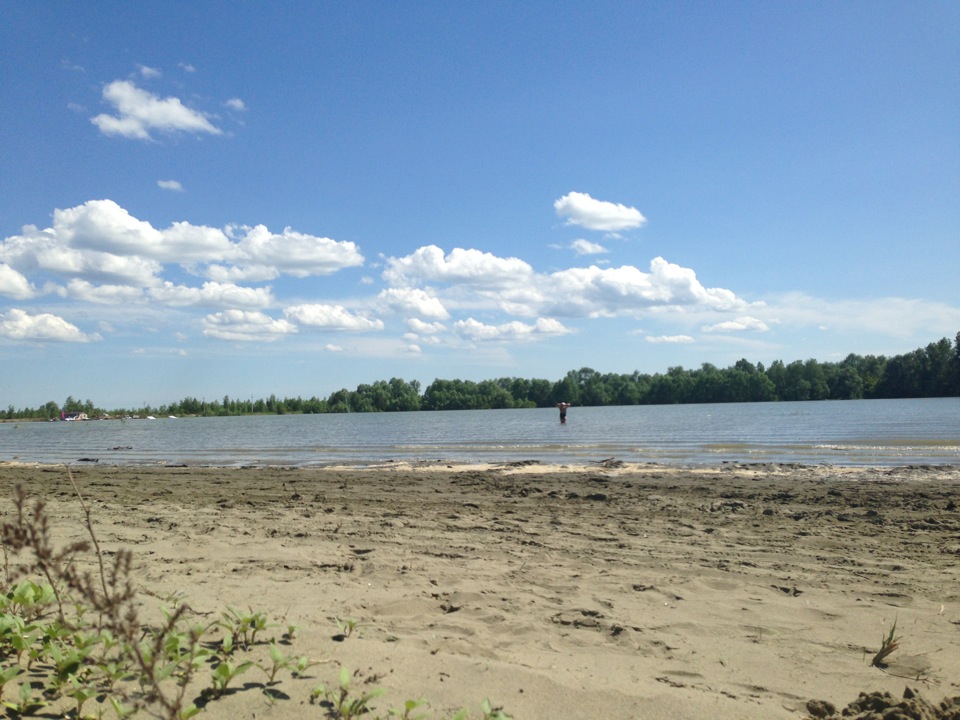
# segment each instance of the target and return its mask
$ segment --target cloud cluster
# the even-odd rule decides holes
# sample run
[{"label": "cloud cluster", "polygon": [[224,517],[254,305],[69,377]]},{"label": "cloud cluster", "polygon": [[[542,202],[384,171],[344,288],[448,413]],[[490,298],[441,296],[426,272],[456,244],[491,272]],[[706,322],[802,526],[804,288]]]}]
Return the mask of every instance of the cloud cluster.
[{"label": "cloud cluster", "polygon": [[[639,317],[652,309],[691,309],[725,311],[745,308],[749,305],[727,289],[704,287],[697,279],[694,271],[668,262],[659,256],[651,261],[649,273],[632,266],[605,268],[594,266],[572,268],[551,273],[537,273],[528,263],[516,258],[501,258],[475,250],[455,249],[446,254],[437,246],[426,246],[404,257],[387,258],[383,278],[388,284],[399,286],[406,295],[417,289],[430,301],[433,312],[429,317],[444,319],[448,307],[455,306],[460,309],[487,309],[524,317],[542,316],[580,318],[625,316]],[[395,288],[383,292],[381,296],[398,294],[402,290]]]},{"label": "cloud cluster", "polygon": [[[273,233],[263,226],[222,229],[177,222],[162,230],[138,219],[111,200],[94,200],[72,208],[54,211],[53,226],[43,230],[26,225],[21,234],[0,241],[0,292],[12,296],[27,296],[29,287],[23,274],[38,273],[65,280],[77,279],[93,284],[114,284],[150,290],[159,301],[175,304],[210,304],[212,296],[235,293],[235,282],[246,279],[269,280],[285,274],[297,277],[328,275],[344,268],[363,265],[363,257],[354,243],[309,235],[286,228],[280,233]],[[178,288],[163,280],[160,273],[169,264],[176,264],[191,274],[212,280],[202,288]]]},{"label": "cloud cluster", "polygon": [[[381,287],[371,287],[367,295],[333,302],[314,298],[295,282],[327,276],[365,264],[357,245],[286,228],[275,233],[263,225],[214,227],[176,221],[164,229],[139,219],[112,200],[92,200],[74,207],[55,210],[50,228],[24,227],[22,233],[0,240],[0,295],[39,306],[47,296],[97,306],[116,315],[137,308],[180,313],[185,323],[178,331],[231,342],[270,341],[305,333],[377,333],[394,329],[409,350],[446,343],[526,342],[576,332],[575,323],[594,318],[628,318],[638,320],[665,313],[694,316],[721,313],[721,321],[703,326],[705,333],[765,329],[765,323],[744,312],[752,306],[727,289],[704,287],[693,270],[654,257],[647,270],[625,264],[618,267],[579,266],[543,273],[518,256],[503,257],[474,248],[443,249],[435,245],[420,246],[408,254],[382,258]],[[3,335],[15,339],[86,341],[99,338],[46,311],[33,314],[19,308],[6,313]],[[571,193],[557,201],[557,208],[583,227],[621,229],[642,223],[642,216],[632,208],[596,201],[582,193]],[[605,251],[602,247],[581,239],[571,247],[586,255]],[[377,285],[369,276],[357,286]],[[680,336],[660,341],[681,342]]]},{"label": "cloud cluster", "polygon": [[[171,308],[206,308],[226,311],[206,317],[201,328],[206,336],[227,339],[270,339],[290,333],[290,320],[264,321],[263,311],[278,304],[270,286],[247,286],[241,282],[273,280],[284,275],[299,278],[326,276],[343,269],[362,265],[364,260],[355,243],[306,234],[287,228],[276,234],[264,226],[216,228],[177,222],[162,230],[136,218],[112,200],[94,200],[72,208],[54,210],[52,227],[41,229],[26,225],[20,234],[0,240],[0,295],[22,301],[53,295],[73,301],[105,305],[153,305]],[[96,337],[84,335],[68,323],[55,327],[49,315],[8,317],[4,336],[15,339],[88,340]],[[166,279],[173,274],[198,278],[195,283]]]}]

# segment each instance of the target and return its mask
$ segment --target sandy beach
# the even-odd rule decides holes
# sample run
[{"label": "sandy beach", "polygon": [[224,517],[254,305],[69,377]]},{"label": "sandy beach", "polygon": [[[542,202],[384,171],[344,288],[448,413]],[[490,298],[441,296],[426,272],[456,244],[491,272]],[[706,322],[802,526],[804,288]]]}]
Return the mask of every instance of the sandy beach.
[{"label": "sandy beach", "polygon": [[[840,710],[863,692],[887,692],[899,699],[909,687],[934,704],[960,694],[960,467],[858,468],[728,464],[693,468],[618,464],[561,467],[522,462],[495,466],[385,464],[376,468],[211,468],[74,465],[70,469],[89,506],[103,549],[129,548],[147,616],[163,597],[182,592],[193,611],[212,618],[228,606],[265,611],[276,623],[298,625],[293,651],[321,661],[304,679],[284,678],[285,699],[272,701],[252,682],[207,706],[202,716],[214,719],[326,717],[323,708],[309,703],[311,689],[320,682],[336,684],[341,665],[355,672],[356,687],[384,689],[372,705],[383,715],[408,699],[427,698],[431,717],[444,718],[464,706],[477,718],[484,697],[517,719],[648,718],[802,718],[820,713],[808,701],[827,700]],[[63,466],[0,465],[0,492],[10,499],[17,484],[45,500],[57,542],[86,539],[82,512]],[[869,662],[894,622],[902,642],[882,669]],[[342,639],[335,618],[357,622],[350,636]],[[9,521],[13,503],[5,502],[0,520]]]}]

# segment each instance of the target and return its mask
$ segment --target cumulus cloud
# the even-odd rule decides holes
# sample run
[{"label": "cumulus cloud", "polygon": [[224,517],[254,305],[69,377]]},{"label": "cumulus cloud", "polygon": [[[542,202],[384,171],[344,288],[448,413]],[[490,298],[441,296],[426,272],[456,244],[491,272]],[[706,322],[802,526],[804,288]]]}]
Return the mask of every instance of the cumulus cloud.
[{"label": "cumulus cloud", "polygon": [[203,335],[229,341],[272,341],[297,332],[297,327],[285,319],[274,319],[259,311],[247,311],[236,309],[231,309],[207,315],[202,321]]},{"label": "cumulus cloud", "polygon": [[19,300],[28,299],[34,296],[35,292],[26,277],[12,268],[8,265],[4,263],[0,263],[0,294]]},{"label": "cumulus cloud", "polygon": [[518,321],[514,321],[494,326],[482,323],[472,318],[455,322],[454,327],[457,333],[468,340],[477,341],[520,340],[562,335],[572,332],[556,320],[548,318],[541,318],[531,325]]},{"label": "cumulus cloud", "polygon": [[743,316],[730,321],[726,321],[702,327],[703,332],[727,332],[752,331],[765,332],[769,330],[769,326],[763,321],[753,317]]},{"label": "cumulus cloud", "polygon": [[226,283],[206,282],[199,288],[177,285],[169,281],[164,281],[161,285],[149,289],[148,293],[151,298],[163,304],[171,306],[227,307],[232,308],[263,308],[271,305],[274,301],[270,288],[248,288]]},{"label": "cumulus cloud", "polygon": [[383,273],[384,279],[395,286],[409,286],[432,281],[489,288],[520,283],[533,275],[533,269],[529,264],[515,257],[501,258],[489,253],[473,249],[455,248],[448,254],[434,244],[420,248],[413,253],[404,257],[387,259],[387,267]]},{"label": "cumulus cloud", "polygon": [[183,192],[184,188],[180,182],[176,180],[158,180],[157,185],[162,189],[168,190],[176,192]]},{"label": "cumulus cloud", "polygon": [[570,245],[571,249],[578,255],[588,255],[603,254],[609,252],[606,248],[600,244],[594,243],[584,239],[576,239]]},{"label": "cumulus cloud", "polygon": [[378,295],[378,299],[384,306],[398,310],[407,314],[414,314],[425,318],[448,319],[450,315],[438,298],[425,290],[414,288],[389,288],[384,290]]},{"label": "cumulus cloud", "polygon": [[107,284],[96,286],[86,281],[78,279],[72,279],[65,288],[58,289],[58,294],[71,299],[100,304],[116,305],[133,303],[143,300],[143,291],[139,288],[123,285]]},{"label": "cumulus cloud", "polygon": [[653,308],[724,310],[735,309],[747,305],[730,291],[722,288],[706,288],[697,279],[694,271],[657,257],[652,260],[649,273],[632,266],[602,269],[596,266],[569,269],[553,273],[550,277],[549,287],[554,289],[550,314],[594,317],[608,315],[634,315]]},{"label": "cumulus cloud", "polygon": [[160,70],[144,65],[138,65],[139,72],[143,78],[148,79],[160,78],[162,74]]},{"label": "cumulus cloud", "polygon": [[304,304],[287,307],[284,311],[285,315],[303,325],[326,330],[364,331],[378,331],[383,329],[384,325],[382,321],[376,319],[372,320],[357,314],[352,313],[341,305],[319,304]]},{"label": "cumulus cloud", "polygon": [[84,333],[75,326],[62,318],[52,314],[46,313],[29,314],[23,310],[14,308],[5,313],[0,313],[0,336],[11,340],[34,341],[89,342],[102,339],[97,334],[89,335]]},{"label": "cumulus cloud", "polygon": [[651,344],[688,344],[694,342],[694,338],[686,335],[673,335],[671,336],[648,336],[644,339]]},{"label": "cumulus cloud", "polygon": [[290,276],[302,278],[314,275],[329,275],[343,268],[362,265],[363,258],[354,242],[337,241],[324,237],[318,237],[294,231],[288,227],[278,234],[272,233],[262,224],[251,228],[240,229],[243,233],[238,242],[239,258],[253,266],[268,266]]},{"label": "cumulus cloud", "polygon": [[44,271],[68,278],[77,278],[97,283],[131,284],[140,287],[158,286],[164,264],[176,264],[195,274],[205,274],[215,282],[230,284],[244,280],[261,281],[287,274],[299,277],[330,274],[344,268],[363,264],[363,257],[354,243],[337,241],[297,232],[287,228],[280,234],[271,233],[265,226],[221,229],[177,221],[162,230],[136,218],[112,200],[93,200],[72,208],[54,210],[53,227],[41,231],[32,226],[25,226],[22,235],[9,237],[0,242],[0,261],[22,274]]},{"label": "cumulus cloud", "polygon": [[92,282],[131,284],[142,286],[154,284],[161,264],[147,258],[116,254],[87,247],[81,237],[76,238],[77,246],[73,245],[74,237],[65,237],[59,234],[56,229],[39,230],[33,226],[25,226],[21,235],[9,237],[0,242],[0,262],[4,262],[22,274],[45,272],[67,278],[80,277]]},{"label": "cumulus cloud", "polygon": [[103,113],[90,119],[104,135],[144,140],[152,140],[151,131],[167,133],[202,133],[218,135],[223,132],[211,122],[205,114],[187,107],[176,97],[161,98],[138,87],[130,81],[118,80],[105,85],[102,98],[114,107],[116,115]]},{"label": "cumulus cloud", "polygon": [[247,109],[245,103],[239,98],[232,98],[227,100],[224,104],[229,108],[236,111],[244,111]]},{"label": "cumulus cloud", "polygon": [[407,325],[414,334],[419,335],[433,335],[442,332],[446,330],[446,326],[439,322],[428,323],[418,318],[411,318],[407,320]]},{"label": "cumulus cloud", "polygon": [[457,249],[447,255],[437,246],[426,246],[403,258],[388,258],[383,276],[387,282],[405,289],[429,283],[432,289],[430,295],[442,302],[445,308],[499,310],[518,316],[593,317],[638,316],[654,310],[711,311],[731,311],[751,306],[730,291],[722,288],[707,288],[700,283],[693,270],[671,263],[659,257],[652,259],[648,273],[633,266],[602,268],[595,266],[571,268],[548,274],[535,272],[528,264],[516,258],[501,258],[480,251]]},{"label": "cumulus cloud", "polygon": [[641,227],[647,219],[635,208],[615,203],[593,199],[588,193],[570,192],[554,202],[554,207],[558,216],[566,219],[566,224],[580,226],[590,230],[616,232]]}]

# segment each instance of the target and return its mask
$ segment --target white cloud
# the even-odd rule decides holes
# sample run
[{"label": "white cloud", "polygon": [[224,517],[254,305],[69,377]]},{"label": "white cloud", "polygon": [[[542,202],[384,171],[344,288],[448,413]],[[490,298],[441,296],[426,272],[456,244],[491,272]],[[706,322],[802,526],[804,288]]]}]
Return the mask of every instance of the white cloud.
[{"label": "white cloud", "polygon": [[143,300],[143,291],[139,288],[123,285],[108,284],[96,286],[83,280],[73,279],[63,288],[58,291],[60,295],[71,299],[100,304],[128,304]]},{"label": "white cloud", "polygon": [[4,262],[23,274],[42,271],[68,278],[79,277],[94,282],[133,284],[140,286],[155,284],[157,274],[161,268],[160,263],[140,257],[119,255],[87,248],[82,238],[77,238],[79,248],[70,246],[74,237],[61,237],[56,229],[40,231],[35,226],[24,226],[22,235],[9,237],[0,242],[0,262]]},{"label": "white cloud", "polygon": [[55,210],[53,227],[43,231],[27,225],[22,234],[0,241],[0,260],[22,274],[42,270],[70,278],[77,277],[99,283],[123,283],[144,287],[157,285],[165,263],[175,263],[195,274],[204,274],[219,283],[271,280],[284,273],[299,277],[330,274],[344,268],[363,264],[363,257],[353,242],[340,242],[296,232],[288,228],[281,234],[273,234],[263,226],[220,229],[177,221],[162,231],[136,218],[112,200],[93,200],[72,208]]},{"label": "white cloud", "polygon": [[284,314],[303,325],[330,330],[363,331],[375,331],[382,330],[384,326],[383,322],[379,320],[371,320],[365,317],[352,313],[340,305],[318,304],[303,304],[285,308]]},{"label": "white cloud", "polygon": [[244,111],[247,109],[242,99],[236,98],[232,98],[227,100],[224,104],[229,108],[236,111]]},{"label": "white cloud", "polygon": [[192,64],[186,63],[179,63],[179,67],[184,71],[188,73],[193,73],[197,70]]},{"label": "white cloud", "polygon": [[515,257],[503,258],[479,250],[455,248],[447,255],[437,246],[431,245],[420,248],[410,255],[399,258],[389,258],[383,276],[391,285],[408,286],[431,281],[491,288],[521,284],[533,275],[533,269],[529,264]]},{"label": "white cloud", "polygon": [[939,337],[953,337],[960,326],[960,307],[938,302],[912,298],[885,297],[866,300],[828,300],[794,292],[770,298],[762,312],[756,312],[768,323],[777,323],[790,327],[828,328],[832,331],[844,333],[873,333],[882,337],[909,338],[924,338]]},{"label": "white cloud", "polygon": [[636,208],[592,198],[588,193],[570,192],[554,202],[554,207],[558,216],[566,219],[566,224],[579,226],[592,230],[614,232],[641,227],[647,220]]},{"label": "white cloud", "polygon": [[144,65],[138,65],[138,68],[142,77],[146,79],[153,79],[161,77],[162,74],[160,70]]},{"label": "white cloud", "polygon": [[139,88],[130,81],[118,80],[107,85],[103,91],[103,98],[116,109],[117,115],[101,114],[91,118],[91,122],[97,126],[103,134],[145,140],[152,140],[151,131],[158,131],[166,133],[184,132],[191,133],[223,134],[221,130],[212,124],[203,113],[186,107],[177,97],[160,98],[153,94]]},{"label": "white cloud", "polygon": [[424,290],[415,288],[389,288],[382,291],[378,296],[378,300],[385,306],[399,310],[406,313],[428,318],[447,319],[451,316],[438,298]]},{"label": "white cloud", "polygon": [[136,219],[124,209],[111,200],[94,200],[72,208],[55,210],[53,230],[56,238],[62,244],[75,249],[86,249],[117,254],[133,254],[150,256],[154,254],[151,249],[162,244],[163,238],[162,233],[154,228],[147,222]]},{"label": "white cloud", "polygon": [[29,314],[23,310],[14,308],[5,313],[0,313],[0,336],[13,340],[38,341],[87,342],[101,339],[98,334],[89,335],[85,334],[72,324],[60,317],[47,313]]},{"label": "white cloud", "polygon": [[8,265],[4,263],[0,263],[0,295],[4,295],[19,300],[28,299],[34,296],[35,292],[26,277],[12,268]]},{"label": "white cloud", "polygon": [[570,244],[570,248],[578,255],[586,255],[603,254],[609,251],[601,245],[589,241],[584,239],[577,239]]},{"label": "white cloud", "polygon": [[233,341],[272,341],[287,335],[298,332],[296,326],[284,319],[274,319],[259,311],[247,311],[234,309],[207,315],[202,322],[204,336]]},{"label": "white cloud", "polygon": [[241,228],[246,233],[239,239],[238,246],[241,259],[252,266],[269,266],[294,277],[304,278],[313,275],[328,275],[346,267],[362,266],[364,259],[354,242],[337,241],[324,237],[318,237],[294,231],[288,227],[280,234],[271,233],[263,224],[250,228]]},{"label": "white cloud", "polygon": [[648,336],[644,339],[651,344],[688,344],[694,342],[694,338],[686,335],[673,335],[671,336]]},{"label": "white cloud", "polygon": [[635,315],[652,308],[728,310],[745,307],[746,303],[738,298],[731,291],[720,288],[705,288],[697,279],[694,271],[668,262],[661,257],[652,259],[649,274],[633,266],[602,269],[596,266],[559,271],[551,275],[548,287],[553,291],[552,305],[548,311],[552,314],[578,316]]},{"label": "white cloud", "polygon": [[344,352],[344,347],[332,344],[327,344],[323,346],[324,350],[335,353]]},{"label": "white cloud", "polygon": [[234,244],[223,230],[206,226],[195,225],[185,222],[174,222],[166,229],[160,232],[155,245],[142,247],[141,252],[163,262],[185,265],[214,261],[233,260],[242,257],[242,251]]},{"label": "white cloud", "polygon": [[183,192],[184,188],[180,182],[176,180],[158,180],[157,184],[159,188],[177,192]]},{"label": "white cloud", "polygon": [[755,331],[764,332],[769,330],[769,326],[763,321],[753,317],[743,316],[730,321],[726,321],[702,327],[703,332],[726,332],[749,331]]},{"label": "white cloud", "polygon": [[403,258],[388,258],[383,276],[386,281],[405,289],[430,283],[430,297],[435,297],[448,309],[497,309],[518,316],[591,317],[638,316],[655,310],[710,311],[727,311],[753,307],[724,288],[706,288],[697,279],[695,272],[657,257],[651,261],[649,273],[632,266],[602,268],[595,266],[571,268],[549,274],[535,273],[528,264],[516,258],[501,258],[480,251],[457,249],[447,255],[438,247],[426,246]]},{"label": "white cloud", "polygon": [[545,318],[540,318],[533,324],[526,324],[519,321],[514,321],[495,326],[482,323],[471,317],[466,320],[458,321],[454,325],[456,332],[466,339],[477,341],[515,340],[536,339],[544,337],[564,335],[572,332],[555,319]]},{"label": "white cloud", "polygon": [[165,281],[159,286],[148,289],[150,297],[163,304],[171,306],[191,306],[237,308],[262,308],[271,305],[274,301],[270,288],[248,288],[226,283],[205,282],[201,288],[188,287]]},{"label": "white cloud", "polygon": [[428,323],[418,318],[411,318],[407,320],[407,324],[411,331],[417,335],[431,335],[446,331],[446,326],[439,322]]}]

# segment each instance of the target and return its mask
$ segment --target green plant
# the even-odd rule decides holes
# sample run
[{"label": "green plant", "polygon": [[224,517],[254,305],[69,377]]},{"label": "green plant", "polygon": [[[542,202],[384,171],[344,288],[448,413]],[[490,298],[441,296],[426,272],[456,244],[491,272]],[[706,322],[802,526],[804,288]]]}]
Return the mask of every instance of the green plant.
[{"label": "green plant", "polygon": [[3,701],[1,704],[15,715],[20,716],[27,716],[32,715],[49,704],[41,695],[38,695],[32,683],[25,682],[20,685],[20,689],[16,701]]},{"label": "green plant", "polygon": [[268,680],[268,684],[273,684],[279,671],[286,668],[293,666],[297,659],[285,655],[275,643],[271,643],[269,647],[269,653],[271,664],[268,668],[261,665],[261,669],[266,673]]},{"label": "green plant", "polygon": [[882,669],[887,667],[886,658],[898,649],[901,638],[896,635],[897,622],[895,619],[889,631],[882,639],[880,650],[873,656],[871,663],[874,666]]},{"label": "green plant", "polygon": [[225,631],[227,635],[232,636],[233,643],[246,649],[256,644],[257,634],[269,627],[268,619],[266,613],[250,611],[245,613],[229,607],[222,614],[222,618],[219,624]]},{"label": "green plant", "polygon": [[344,620],[339,617],[334,618],[334,619],[339,631],[339,635],[343,638],[349,638],[357,627],[358,623],[355,619],[349,618]]},{"label": "green plant", "polygon": [[20,675],[25,670],[18,664],[14,664],[0,670],[0,701],[2,701],[3,693],[6,684]]},{"label": "green plant", "polygon": [[377,689],[364,693],[354,694],[351,685],[351,674],[346,667],[342,667],[339,676],[339,686],[333,690],[321,685],[315,688],[311,697],[311,701],[315,701],[318,697],[323,696],[333,713],[333,717],[343,720],[350,720],[370,711],[370,704],[372,700],[383,694],[383,690]]},{"label": "green plant", "polygon": [[225,660],[216,665],[212,672],[212,692],[214,697],[222,696],[226,691],[228,686],[231,681],[251,668],[256,664],[251,661],[246,661],[236,664],[233,663],[228,660]]},{"label": "green plant", "polygon": [[76,676],[70,676],[69,688],[65,693],[66,696],[76,701],[75,714],[75,718],[82,718],[83,714],[82,710],[84,705],[88,700],[97,696],[99,692],[95,685],[88,683],[81,682]]},{"label": "green plant", "polygon": [[513,720],[510,716],[503,712],[502,708],[493,708],[489,700],[488,699],[484,699],[481,704],[481,712],[482,710],[484,720]]},{"label": "green plant", "polygon": [[416,700],[406,700],[402,709],[398,710],[391,710],[387,712],[389,716],[400,718],[400,720],[423,720],[428,717],[425,713],[416,715],[410,714],[417,709],[426,705],[426,701],[422,699]]}]

